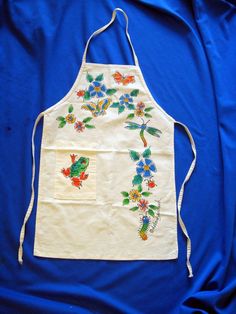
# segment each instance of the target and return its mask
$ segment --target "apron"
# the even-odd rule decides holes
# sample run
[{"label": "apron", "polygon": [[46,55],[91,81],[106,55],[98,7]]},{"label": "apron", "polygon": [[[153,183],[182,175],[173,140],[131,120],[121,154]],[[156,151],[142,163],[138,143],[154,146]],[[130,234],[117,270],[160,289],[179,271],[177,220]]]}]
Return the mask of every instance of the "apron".
[{"label": "apron", "polygon": [[[34,202],[34,181],[35,175],[34,136],[39,119],[44,118],[41,147],[35,235],[33,255],[39,257],[73,259],[128,260],[172,260],[178,258],[177,226],[178,220],[187,240],[187,266],[190,277],[194,276],[190,262],[191,241],[180,214],[185,184],[194,170],[196,159],[196,151],[194,141],[188,128],[168,115],[154,99],[146,84],[128,32],[128,17],[122,9],[116,8],[113,12],[110,22],[93,33],[87,41],[78,75],[70,91],[57,103],[39,114],[35,122],[32,135],[32,195],[21,230],[18,257],[19,264],[23,264],[23,245],[26,224],[31,214]],[[133,53],[134,65],[86,63],[86,54],[91,39],[111,25],[116,17],[117,11],[122,11],[126,21],[126,34]],[[176,200],[174,157],[174,128],[176,123],[181,125],[187,133],[191,144],[194,158]]]}]

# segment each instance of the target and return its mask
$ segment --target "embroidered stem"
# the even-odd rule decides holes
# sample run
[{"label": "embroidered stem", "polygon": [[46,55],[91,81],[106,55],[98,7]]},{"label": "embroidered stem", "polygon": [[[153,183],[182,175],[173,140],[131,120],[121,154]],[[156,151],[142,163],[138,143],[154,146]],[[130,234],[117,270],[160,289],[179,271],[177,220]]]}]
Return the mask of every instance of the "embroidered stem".
[{"label": "embroidered stem", "polygon": [[144,130],[141,130],[140,133],[140,137],[143,142],[145,148],[146,146],[147,148],[147,142],[144,136]]}]

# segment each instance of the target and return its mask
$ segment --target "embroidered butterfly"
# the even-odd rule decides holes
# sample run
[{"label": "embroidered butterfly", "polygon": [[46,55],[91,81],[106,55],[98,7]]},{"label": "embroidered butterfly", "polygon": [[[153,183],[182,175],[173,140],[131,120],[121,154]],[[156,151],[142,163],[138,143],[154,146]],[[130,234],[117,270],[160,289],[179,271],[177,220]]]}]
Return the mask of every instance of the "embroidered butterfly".
[{"label": "embroidered butterfly", "polygon": [[120,83],[124,85],[128,85],[130,83],[134,83],[135,81],[134,76],[125,76],[120,73],[120,72],[117,71],[112,75],[114,79],[116,82],[116,83],[120,84]]},{"label": "embroidered butterfly", "polygon": [[110,105],[112,100],[111,98],[105,98],[107,99],[98,100],[97,103],[93,102],[90,102],[86,104],[82,105],[82,107],[81,108],[85,110],[90,111],[94,117],[98,117],[98,116],[106,114],[106,111]]}]

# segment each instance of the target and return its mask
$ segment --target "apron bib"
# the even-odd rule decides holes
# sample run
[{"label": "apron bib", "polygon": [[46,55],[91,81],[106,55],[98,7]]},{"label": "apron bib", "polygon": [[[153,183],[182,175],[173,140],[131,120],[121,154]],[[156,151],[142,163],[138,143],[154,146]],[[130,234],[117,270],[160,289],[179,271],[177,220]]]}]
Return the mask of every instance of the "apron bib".
[{"label": "apron bib", "polygon": [[[196,151],[194,141],[187,127],[181,123],[176,121],[163,110],[154,99],[145,82],[128,31],[128,17],[122,9],[116,8],[113,12],[110,22],[92,34],[86,44],[79,73],[72,87],[65,97],[56,104],[39,114],[35,122],[32,137],[33,171],[31,200],[21,229],[18,256],[19,263],[23,264],[23,244],[26,224],[32,210],[34,201],[34,179],[35,173],[34,136],[37,125],[42,116],[44,120],[41,148],[35,236],[33,256],[54,258],[124,260],[169,260],[178,258],[177,218],[187,239],[187,265],[189,272],[189,278],[193,276],[190,260],[191,242],[180,214],[184,188],[194,168],[196,160]],[[126,34],[132,50],[135,65],[125,65],[90,63],[86,62],[86,53],[92,37],[104,31],[115,19],[117,11],[122,11],[126,20]],[[181,124],[188,134],[192,147],[194,158],[180,191],[178,200],[176,200],[174,157],[174,129],[175,123]]]}]

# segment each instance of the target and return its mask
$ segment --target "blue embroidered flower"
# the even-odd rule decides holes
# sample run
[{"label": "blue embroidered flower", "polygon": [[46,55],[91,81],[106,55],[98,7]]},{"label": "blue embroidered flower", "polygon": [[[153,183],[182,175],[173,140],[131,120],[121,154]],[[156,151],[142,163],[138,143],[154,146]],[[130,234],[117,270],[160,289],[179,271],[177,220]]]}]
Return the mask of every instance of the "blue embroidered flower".
[{"label": "blue embroidered flower", "polygon": [[106,93],[107,89],[105,85],[97,81],[93,81],[89,86],[88,90],[90,94],[91,97],[96,97],[94,96],[101,97],[105,96],[105,91]]},{"label": "blue embroidered flower", "polygon": [[122,95],[119,99],[119,101],[121,105],[125,105],[128,106],[128,105],[133,103],[133,99],[129,94],[126,94]]},{"label": "blue embroidered flower", "polygon": [[151,172],[157,172],[156,167],[152,160],[147,158],[143,159],[145,160],[141,160],[135,165],[137,165],[136,172],[144,177],[149,177],[151,176]]}]

